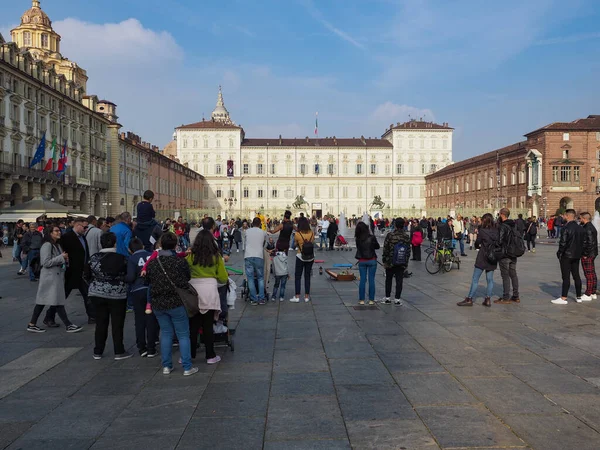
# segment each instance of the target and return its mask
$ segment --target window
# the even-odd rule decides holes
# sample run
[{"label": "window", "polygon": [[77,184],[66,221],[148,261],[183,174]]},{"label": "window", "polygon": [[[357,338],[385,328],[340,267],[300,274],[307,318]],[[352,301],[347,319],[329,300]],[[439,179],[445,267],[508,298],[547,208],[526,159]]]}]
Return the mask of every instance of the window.
[{"label": "window", "polygon": [[216,196],[217,198],[221,198],[222,196],[222,191],[221,189],[217,189],[216,192]]},{"label": "window", "polygon": [[249,189],[248,187],[244,187],[243,192],[243,196],[244,198],[248,198],[249,196]]},{"label": "window", "polygon": [[23,37],[23,44],[26,46],[31,46],[31,33],[29,32],[24,32]]},{"label": "window", "polygon": [[320,173],[320,166],[319,164],[315,164],[314,167],[314,173],[317,175],[321,174]]},{"label": "window", "polygon": [[257,166],[257,174],[259,175],[263,175],[264,173],[264,165],[262,163],[258,163]]},{"label": "window", "polygon": [[196,148],[198,147],[198,142],[195,138],[193,141],[193,147]]},{"label": "window", "polygon": [[229,147],[232,148],[234,147],[234,142],[233,138],[229,138]]},{"label": "window", "polygon": [[357,198],[362,198],[362,188],[363,187],[359,186],[357,188]]},{"label": "window", "polygon": [[249,164],[245,163],[244,165],[243,163],[243,174],[249,174]]},{"label": "window", "polygon": [[184,139],[183,142],[183,148],[187,148],[187,139]]},{"label": "window", "polygon": [[334,164],[328,164],[327,168],[327,172],[329,175],[333,175],[334,173]]},{"label": "window", "polygon": [[348,187],[346,186],[345,185],[342,189],[342,197],[344,198],[348,198]]},{"label": "window", "polygon": [[362,164],[360,163],[358,164],[356,164],[356,173],[357,175],[361,175],[363,171],[362,168]]},{"label": "window", "polygon": [[436,141],[437,140],[433,139],[431,141],[431,148],[434,149],[436,148]]},{"label": "window", "polygon": [[305,186],[301,186],[300,190],[300,194],[304,196],[306,195],[306,188]]},{"label": "window", "polygon": [[600,141],[600,132],[596,132],[596,141]]},{"label": "window", "polygon": [[424,143],[425,143],[424,139],[420,139],[420,148],[423,149],[424,147]]},{"label": "window", "polygon": [[414,146],[414,141],[413,139],[409,139],[409,147],[411,150]]},{"label": "window", "polygon": [[568,166],[562,166],[560,169],[560,181],[563,182],[568,182],[571,180],[570,167]]},{"label": "window", "polygon": [[334,187],[332,186],[330,186],[328,190],[329,190],[329,197],[332,198],[334,197]]},{"label": "window", "polygon": [[216,147],[219,148],[220,148],[220,139],[217,139],[216,142]]},{"label": "window", "polygon": [[304,164],[300,164],[300,173],[301,175],[305,175],[306,173],[306,165]]},{"label": "window", "polygon": [[563,133],[563,141],[569,141],[569,133]]},{"label": "window", "polygon": [[219,175],[222,173],[222,168],[221,164],[216,164],[215,168],[215,172],[218,176]]},{"label": "window", "polygon": [[385,175],[390,175],[391,169],[391,168],[390,164],[386,164],[385,167]]},{"label": "window", "polygon": [[401,164],[397,164],[396,167],[396,174],[398,175],[402,175],[403,173],[403,165]]},{"label": "window", "polygon": [[278,193],[277,189],[273,189],[272,192],[271,196],[273,197],[271,198],[278,198]]},{"label": "window", "polygon": [[443,149],[447,149],[448,145],[448,144],[447,140],[443,140]]},{"label": "window", "polygon": [[262,188],[259,188],[257,191],[257,197],[259,198],[263,198],[264,194],[264,192]]},{"label": "window", "polygon": [[514,185],[516,184],[516,174],[517,173],[513,172],[511,174],[511,184]]},{"label": "window", "polygon": [[208,148],[208,139],[206,138],[203,139],[203,144],[204,148]]},{"label": "window", "polygon": [[563,150],[563,159],[565,160],[569,159],[569,150]]},{"label": "window", "polygon": [[421,166],[421,173],[424,174],[426,173],[426,166],[427,165],[423,164]]},{"label": "window", "polygon": [[272,163],[271,165],[271,169],[270,171],[271,175],[275,175],[276,173],[276,164]]},{"label": "window", "polygon": [[345,163],[343,165],[343,174],[346,175],[348,174],[348,165],[349,164]]},{"label": "window", "polygon": [[377,173],[377,168],[376,164],[371,164],[370,167],[370,174],[372,175],[376,175]]},{"label": "window", "polygon": [[49,45],[49,39],[48,34],[45,34],[45,33],[41,35],[41,43],[42,47],[47,48]]},{"label": "window", "polygon": [[320,197],[320,188],[317,184],[314,189],[315,195],[316,198]]},{"label": "window", "polygon": [[437,169],[437,165],[435,164],[431,164],[430,167],[430,172],[435,172]]},{"label": "window", "polygon": [[578,166],[574,166],[573,169],[573,181],[576,182],[580,182],[580,167]]}]

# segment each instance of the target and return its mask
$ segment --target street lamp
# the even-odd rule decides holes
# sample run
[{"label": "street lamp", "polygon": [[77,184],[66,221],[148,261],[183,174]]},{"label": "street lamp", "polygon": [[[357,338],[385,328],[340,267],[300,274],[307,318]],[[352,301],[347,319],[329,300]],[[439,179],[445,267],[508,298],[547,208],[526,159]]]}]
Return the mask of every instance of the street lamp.
[{"label": "street lamp", "polygon": [[233,206],[237,204],[237,198],[234,197],[224,198],[225,203],[228,207],[229,214],[231,217]]},{"label": "street lamp", "polygon": [[415,218],[415,214],[416,208],[415,204],[413,203],[411,210],[412,208],[412,216],[413,220]]},{"label": "street lamp", "polygon": [[102,205],[103,206],[105,207],[105,217],[108,216],[108,208],[112,206],[112,203],[108,202],[103,202]]}]

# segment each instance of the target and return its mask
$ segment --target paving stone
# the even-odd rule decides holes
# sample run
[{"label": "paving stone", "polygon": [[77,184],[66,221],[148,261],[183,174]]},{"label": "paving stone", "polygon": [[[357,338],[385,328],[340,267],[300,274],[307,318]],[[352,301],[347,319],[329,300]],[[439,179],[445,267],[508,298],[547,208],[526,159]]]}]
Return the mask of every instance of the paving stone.
[{"label": "paving stone", "polygon": [[265,442],[264,450],[352,450],[348,440],[298,440],[296,441],[277,441],[279,442],[269,441]]},{"label": "paving stone", "polygon": [[267,409],[267,404],[269,392],[269,384],[264,382],[251,382],[243,383],[230,382],[226,383],[220,383],[210,384],[205,391],[197,407],[194,417],[227,417],[250,416],[265,416]]},{"label": "paving stone", "polygon": [[598,387],[552,364],[546,363],[541,364],[519,365],[510,365],[505,368],[512,373],[518,378],[531,386],[535,389],[544,394],[596,394],[599,392]]},{"label": "paving stone", "polygon": [[71,438],[62,438],[20,439],[14,442],[11,446],[6,449],[10,450],[78,450],[89,449],[94,444],[95,440],[90,438],[85,439],[73,437]]},{"label": "paving stone", "polygon": [[329,358],[373,358],[377,356],[373,348],[369,342],[365,341],[341,341],[335,342],[325,341],[324,344],[326,356]]},{"label": "paving stone", "polygon": [[284,396],[327,395],[335,395],[333,383],[330,373],[326,372],[292,373],[278,373],[274,373],[270,395],[273,396]]},{"label": "paving stone", "polygon": [[[223,450],[236,449],[262,449],[265,426],[265,418],[261,417],[251,418],[247,417],[225,418],[220,418],[194,417],[189,424],[182,436],[179,444],[177,450],[196,450],[200,448],[206,448]],[[207,430],[210,430],[210,434],[207,434]]]},{"label": "paving stone", "polygon": [[292,352],[284,350],[276,350],[273,367],[273,372],[311,372],[328,371],[328,367],[324,352],[320,349],[297,349],[296,351]]},{"label": "paving stone", "polygon": [[[0,422],[0,448],[5,448],[7,447],[20,436],[28,430],[35,422],[28,422],[22,421],[20,422],[12,422],[4,423]],[[0,409],[2,406],[0,403]]]},{"label": "paving stone", "polygon": [[549,398],[578,418],[588,424],[593,428],[600,431],[600,392],[598,395],[582,394],[553,394],[549,396]]},{"label": "paving stone", "polygon": [[429,406],[417,407],[418,413],[442,447],[487,447],[520,446],[524,443],[485,408],[479,405],[454,405],[450,406]]},{"label": "paving stone", "polygon": [[396,385],[337,385],[337,393],[343,416],[345,421],[375,420],[390,419],[416,419],[416,415],[412,407],[404,395]]},{"label": "paving stone", "polygon": [[134,395],[138,393],[144,385],[153,378],[157,371],[157,368],[149,369],[123,369],[111,368],[103,371],[97,375],[80,389],[76,394],[78,396],[130,395]]},{"label": "paving stone", "polygon": [[143,449],[152,449],[171,450],[175,449],[180,439],[181,431],[177,433],[158,433],[151,429],[147,429],[136,433],[131,433],[118,436],[111,434],[102,435],[91,447],[92,450],[120,450]]},{"label": "paving stone", "polygon": [[430,373],[426,374],[399,374],[395,376],[397,382],[400,387],[410,402],[414,405],[453,404],[466,403],[477,403],[478,401],[458,382],[453,377],[447,373]]},{"label": "paving stone", "polygon": [[392,384],[393,380],[389,372],[378,358],[367,358],[363,359],[331,359],[329,363],[334,381],[336,385],[341,384]]},{"label": "paving stone", "polygon": [[346,424],[353,449],[397,450],[398,449],[415,450],[440,449],[426,428],[420,420],[387,419],[386,420],[351,421]]},{"label": "paving stone", "polygon": [[493,377],[512,376],[509,372],[491,361],[484,359],[474,359],[470,361],[465,361],[462,363],[450,363],[445,365],[446,369],[455,376],[460,379],[478,377]]},{"label": "paving stone", "polygon": [[346,439],[346,432],[340,411],[335,396],[308,396],[306,397],[272,397],[269,404],[266,438],[267,441],[298,439]]},{"label": "paving stone", "polygon": [[233,382],[249,382],[260,381],[267,382],[270,380],[272,371],[272,363],[240,363],[221,362],[217,366],[210,383]]},{"label": "paving stone", "polygon": [[401,373],[420,373],[445,372],[444,367],[429,354],[426,352],[423,351],[419,352],[412,352],[408,353],[398,352],[379,352],[379,356],[389,371],[394,374]]},{"label": "paving stone", "polygon": [[534,448],[549,450],[562,450],[566,449],[589,450],[596,450],[599,448],[600,434],[573,416],[565,413],[560,414],[530,415],[510,415],[502,418],[514,431],[518,435]]}]

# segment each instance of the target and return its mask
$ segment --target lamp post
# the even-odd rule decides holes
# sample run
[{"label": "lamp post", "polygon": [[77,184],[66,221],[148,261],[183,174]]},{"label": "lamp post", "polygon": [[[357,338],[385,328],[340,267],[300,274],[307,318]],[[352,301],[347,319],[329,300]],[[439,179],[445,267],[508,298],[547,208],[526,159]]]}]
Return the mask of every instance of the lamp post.
[{"label": "lamp post", "polygon": [[228,211],[230,216],[232,215],[232,212],[233,206],[237,204],[237,198],[234,197],[224,198],[225,203],[228,207]]},{"label": "lamp post", "polygon": [[112,206],[112,203],[108,202],[103,202],[102,205],[103,206],[105,207],[105,217],[108,216],[108,208]]},{"label": "lamp post", "polygon": [[412,217],[414,220],[415,216],[416,207],[414,203],[413,204],[411,208],[412,210]]}]

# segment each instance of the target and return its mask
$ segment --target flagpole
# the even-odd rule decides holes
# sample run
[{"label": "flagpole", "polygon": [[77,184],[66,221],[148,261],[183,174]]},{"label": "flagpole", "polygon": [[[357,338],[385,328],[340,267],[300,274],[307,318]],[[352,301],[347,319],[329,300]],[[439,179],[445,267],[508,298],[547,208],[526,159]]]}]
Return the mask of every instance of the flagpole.
[{"label": "flagpole", "polygon": [[315,114],[315,135],[318,140],[318,110]]}]

